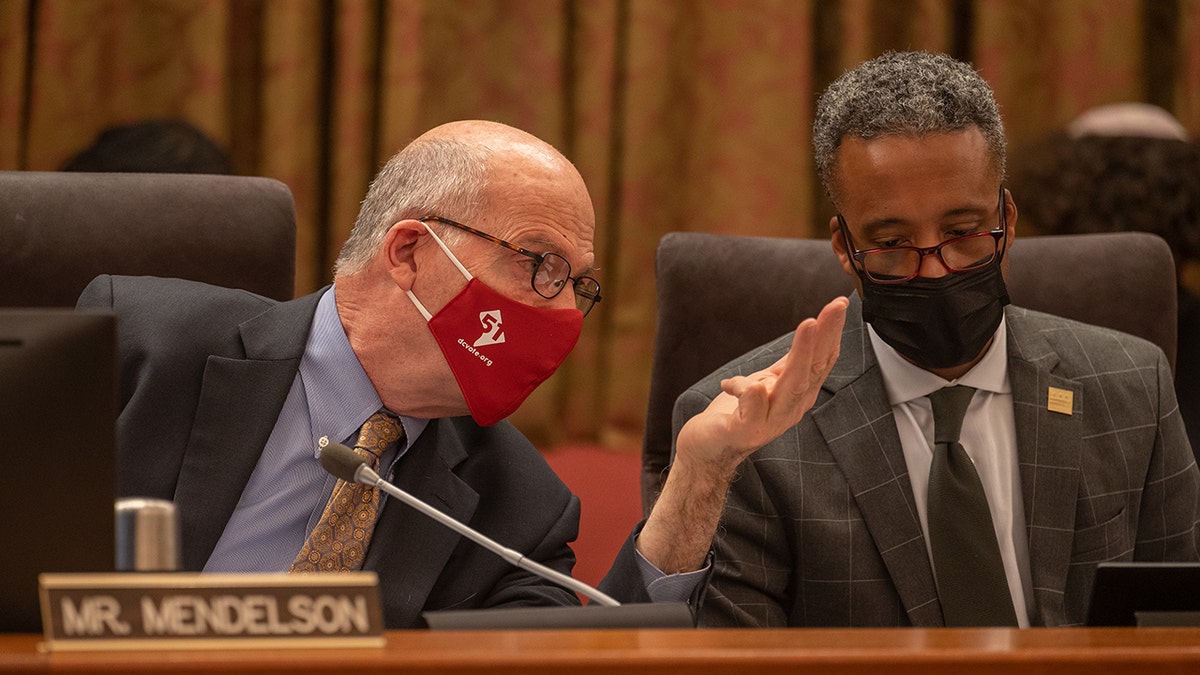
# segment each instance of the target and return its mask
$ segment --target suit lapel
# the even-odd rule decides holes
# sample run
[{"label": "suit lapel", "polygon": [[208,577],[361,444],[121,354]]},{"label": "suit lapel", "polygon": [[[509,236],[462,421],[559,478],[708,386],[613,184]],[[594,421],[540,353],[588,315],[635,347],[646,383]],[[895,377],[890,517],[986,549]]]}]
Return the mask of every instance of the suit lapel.
[{"label": "suit lapel", "polygon": [[[379,577],[381,590],[386,596],[382,604],[398,614],[385,616],[386,625],[400,626],[419,625],[417,614],[425,607],[427,600],[453,551],[463,540],[458,534],[395,499],[390,498],[382,512],[363,569],[375,570]],[[464,524],[472,519],[479,500],[478,493],[453,473],[453,469],[468,456],[449,419],[431,420],[418,440],[397,463],[395,471],[397,486]]]},{"label": "suit lapel", "polygon": [[939,626],[943,623],[934,580],[900,441],[878,367],[861,316],[861,305],[856,294],[847,315],[839,360],[824,386],[833,396],[813,411],[813,419],[847,481],[868,530],[886,566],[910,621],[916,626]]},{"label": "suit lapel", "polygon": [[[1023,310],[1010,309],[1008,313],[1009,373],[1012,390],[1018,459],[1028,539],[1031,578],[1035,599],[1031,620],[1034,625],[1053,625],[1065,621],[1064,595],[1072,545],[1079,485],[1082,423],[1082,390],[1078,384],[1053,373],[1059,357],[1043,335],[1026,329]],[[1048,399],[1051,388],[1073,393],[1073,411],[1070,415],[1049,410]]]},{"label": "suit lapel", "polygon": [[210,356],[207,362],[194,424],[183,459],[175,498],[181,517],[184,569],[200,570],[211,554],[231,515],[271,433],[299,366],[315,307],[321,292],[294,301],[277,305],[239,327],[245,359]]}]

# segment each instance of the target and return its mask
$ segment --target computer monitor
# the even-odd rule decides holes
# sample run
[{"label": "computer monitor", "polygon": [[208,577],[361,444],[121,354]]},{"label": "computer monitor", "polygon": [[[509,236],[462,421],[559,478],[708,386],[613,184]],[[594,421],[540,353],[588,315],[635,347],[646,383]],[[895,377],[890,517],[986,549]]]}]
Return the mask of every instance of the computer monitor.
[{"label": "computer monitor", "polygon": [[44,572],[111,572],[114,568],[115,425],[116,406],[115,317],[109,313],[84,314],[67,309],[0,309],[0,477],[0,539],[5,547],[0,562],[0,632],[41,632],[37,574]]},{"label": "computer monitor", "polygon": [[1200,563],[1142,562],[1105,562],[1097,566],[1087,621],[1088,626],[1155,626],[1178,625],[1200,626]]}]

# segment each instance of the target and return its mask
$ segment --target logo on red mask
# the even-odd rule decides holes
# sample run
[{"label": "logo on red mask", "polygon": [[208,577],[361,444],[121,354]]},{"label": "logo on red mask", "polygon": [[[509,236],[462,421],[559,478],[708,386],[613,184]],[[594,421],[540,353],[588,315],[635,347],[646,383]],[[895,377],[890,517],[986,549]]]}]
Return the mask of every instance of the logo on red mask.
[{"label": "logo on red mask", "polygon": [[499,309],[484,311],[479,314],[479,318],[485,332],[471,345],[477,347],[503,343],[505,342],[505,334],[501,331],[502,323],[501,313]]}]

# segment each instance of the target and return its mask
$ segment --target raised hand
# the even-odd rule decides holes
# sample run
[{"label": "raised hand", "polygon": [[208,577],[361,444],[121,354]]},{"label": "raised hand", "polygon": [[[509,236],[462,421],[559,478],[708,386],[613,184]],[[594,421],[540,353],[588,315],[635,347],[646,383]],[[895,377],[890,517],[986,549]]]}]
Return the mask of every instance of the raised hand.
[{"label": "raised hand", "polygon": [[821,386],[837,359],[848,300],[843,296],[828,302],[816,319],[806,319],[798,326],[788,353],[766,369],[744,376],[732,377],[721,382],[722,391],[701,414],[694,417],[684,425],[676,442],[676,462],[695,462],[711,466],[713,470],[730,474],[753,451],[776,438],[796,424],[814,403]]},{"label": "raised hand", "polygon": [[723,509],[725,497],[738,465],[753,452],[794,426],[813,405],[824,381],[837,359],[848,300],[843,296],[830,301],[815,319],[809,318],[799,324],[787,355],[762,371],[721,381],[722,392],[700,413],[685,423],[676,441],[675,458],[661,494],[638,539],[638,548],[649,561],[666,573],[693,571],[702,566]]}]

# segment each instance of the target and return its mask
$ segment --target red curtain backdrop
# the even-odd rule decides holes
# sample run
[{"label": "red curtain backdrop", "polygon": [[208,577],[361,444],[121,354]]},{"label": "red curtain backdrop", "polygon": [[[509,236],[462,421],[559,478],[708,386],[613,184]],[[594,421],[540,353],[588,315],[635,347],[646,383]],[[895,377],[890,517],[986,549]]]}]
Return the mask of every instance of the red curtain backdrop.
[{"label": "red curtain backdrop", "polygon": [[644,416],[655,318],[653,263],[656,242],[668,231],[683,230],[761,235],[825,237],[830,210],[814,179],[808,137],[816,94],[843,70],[890,48],[944,51],[973,62],[996,89],[1014,151],[1096,104],[1125,100],[1153,102],[1173,112],[1194,135],[1200,134],[1200,0],[0,0],[0,170],[54,170],[107,126],[149,117],[181,117],[198,125],[231,150],[239,173],[275,177],[291,187],[299,216],[297,292],[311,291],[328,282],[331,262],[349,230],[369,179],[388,156],[420,132],[450,119],[483,118],[514,124],[555,144],[577,164],[590,188],[598,217],[597,254],[606,301],[589,317],[579,346],[563,367],[514,417],[514,422],[542,445],[578,439],[626,448],[638,445]]}]

